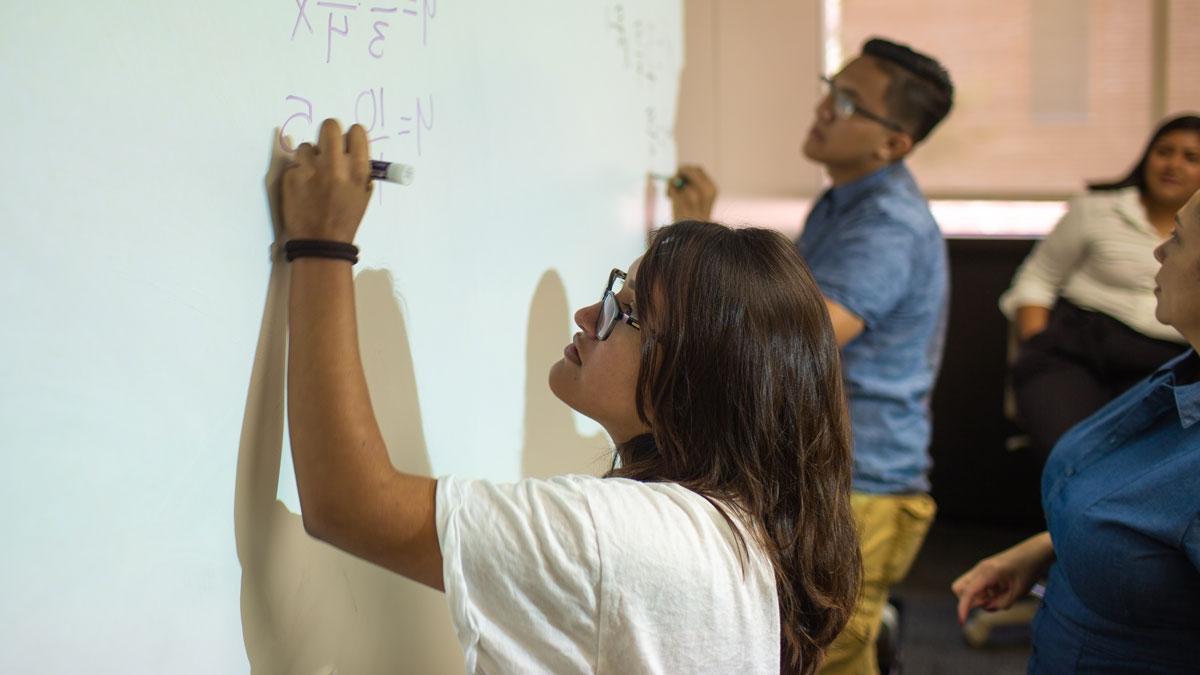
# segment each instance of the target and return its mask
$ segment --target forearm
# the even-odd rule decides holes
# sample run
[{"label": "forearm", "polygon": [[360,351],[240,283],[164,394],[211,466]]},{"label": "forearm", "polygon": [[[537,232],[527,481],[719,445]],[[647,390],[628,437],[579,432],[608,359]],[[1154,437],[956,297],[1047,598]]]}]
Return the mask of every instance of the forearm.
[{"label": "forearm", "polygon": [[[442,587],[441,558],[435,523],[436,481],[428,477],[402,474],[393,467],[375,416],[359,352],[352,266],[345,260],[326,258],[311,249],[290,263],[288,386],[288,413],[293,459],[305,528],[309,533],[348,552],[438,589]],[[296,149],[282,178],[281,207],[285,237],[290,240],[352,242],[371,194],[368,138],[362,126],[354,125],[344,137],[336,120],[328,119],[321,124],[319,149],[304,143]]]},{"label": "forearm", "polygon": [[1046,531],[1033,536],[1017,545],[1012,549],[1013,553],[1019,557],[1023,564],[1024,569],[1028,570],[1034,580],[1044,578],[1048,573],[1049,569],[1056,557],[1050,534]]},{"label": "forearm", "polygon": [[1022,305],[1017,310],[1015,319],[1019,340],[1024,341],[1046,329],[1051,311],[1045,307],[1034,305]]},{"label": "forearm", "polygon": [[306,526],[318,533],[354,517],[352,512],[363,493],[363,488],[393,472],[373,411],[359,355],[351,265],[344,261],[321,258],[300,258],[292,263],[289,311],[288,415],[293,458]]}]

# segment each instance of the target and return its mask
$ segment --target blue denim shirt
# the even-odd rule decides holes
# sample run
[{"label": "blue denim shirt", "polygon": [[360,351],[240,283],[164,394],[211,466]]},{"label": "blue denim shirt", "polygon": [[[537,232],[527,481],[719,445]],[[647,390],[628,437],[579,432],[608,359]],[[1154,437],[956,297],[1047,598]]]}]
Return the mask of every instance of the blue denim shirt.
[{"label": "blue denim shirt", "polygon": [[1035,673],[1163,673],[1200,672],[1200,383],[1194,382],[1200,363],[1195,351],[1186,352],[1063,435],[1048,460],[1042,478],[1043,505],[1057,560],[1050,570],[1045,599],[1034,625],[1034,651],[1028,669]]},{"label": "blue denim shirt", "polygon": [[824,295],[864,321],[864,331],[841,350],[854,440],[854,490],[890,494],[928,491],[930,461],[927,450],[931,431],[930,396],[940,363],[945,331],[949,286],[945,242],[921,192],[903,162],[896,162],[870,175],[827,191],[812,208],[797,244]]}]

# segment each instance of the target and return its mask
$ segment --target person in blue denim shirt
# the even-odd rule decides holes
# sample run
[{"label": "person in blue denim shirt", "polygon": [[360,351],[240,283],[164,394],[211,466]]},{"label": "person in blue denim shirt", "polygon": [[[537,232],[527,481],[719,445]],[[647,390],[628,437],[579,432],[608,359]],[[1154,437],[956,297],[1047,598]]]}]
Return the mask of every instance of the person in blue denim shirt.
[{"label": "person in blue denim shirt", "polygon": [[929,491],[927,448],[932,430],[928,404],[941,356],[947,309],[948,281],[944,239],[905,163],[899,161],[853,182],[832,187],[823,195],[809,215],[798,245],[828,302],[854,317],[861,328],[842,348],[844,376],[848,384],[855,445],[854,486],[857,491],[873,494],[917,494]]},{"label": "person in blue denim shirt", "polygon": [[1200,673],[1200,361],[1195,350],[1200,346],[1200,196],[1197,192],[1179,213],[1174,234],[1154,251],[1161,266],[1155,278],[1156,318],[1178,329],[1192,347],[1063,435],[1052,451],[1043,473],[1042,497],[1048,530],[981,562],[953,583],[961,622],[975,606],[993,611],[1006,608],[1027,594],[1036,580],[1048,576],[1045,598],[1034,623],[1029,673]]},{"label": "person in blue denim shirt", "polygon": [[[929,494],[930,397],[941,359],[948,303],[947,255],[944,240],[925,199],[904,161],[951,110],[954,90],[946,70],[934,59],[888,40],[870,39],[863,46],[862,52],[833,77],[821,78],[827,88],[802,149],[807,158],[824,165],[832,185],[813,206],[797,245],[822,291],[839,342],[850,407],[854,443],[853,506],[863,554],[864,586],[852,620],[830,649],[822,674],[877,673],[875,642],[890,587],[905,578],[937,510]],[[708,219],[717,189],[700,167],[682,166],[670,190],[676,218]]]}]

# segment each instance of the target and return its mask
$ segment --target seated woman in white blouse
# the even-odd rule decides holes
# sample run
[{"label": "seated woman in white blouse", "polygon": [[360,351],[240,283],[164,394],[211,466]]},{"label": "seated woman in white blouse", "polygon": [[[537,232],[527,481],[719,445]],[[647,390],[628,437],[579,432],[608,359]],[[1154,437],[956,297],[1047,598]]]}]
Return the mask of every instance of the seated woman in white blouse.
[{"label": "seated woman in white blouse", "polygon": [[849,616],[860,586],[860,558],[849,504],[851,453],[837,346],[820,292],[789,242],[775,233],[691,221],[663,228],[626,276],[614,269],[600,301],[576,312],[577,333],[549,374],[550,389],[566,404],[598,421],[614,440],[618,461],[604,479],[577,475],[507,484],[403,474],[391,466],[370,402],[358,350],[352,274],[353,240],[370,194],[367,136],[357,124],[344,137],[336,121],[324,121],[318,148],[302,144],[282,180],[282,215],[291,269],[287,411],[304,524],[310,533],[346,551],[445,592],[470,673],[812,673]]},{"label": "seated woman in white blouse", "polygon": [[1044,457],[1066,431],[1187,347],[1179,331],[1156,320],[1153,276],[1157,268],[1151,252],[1173,231],[1175,215],[1200,186],[1200,116],[1179,116],[1158,127],[1138,163],[1124,179],[1111,183],[1090,185],[1090,192],[1073,200],[1066,215],[1028,257],[1000,301],[1001,310],[1015,323],[1020,346],[1011,372],[1019,423],[1030,434],[1034,447]]}]

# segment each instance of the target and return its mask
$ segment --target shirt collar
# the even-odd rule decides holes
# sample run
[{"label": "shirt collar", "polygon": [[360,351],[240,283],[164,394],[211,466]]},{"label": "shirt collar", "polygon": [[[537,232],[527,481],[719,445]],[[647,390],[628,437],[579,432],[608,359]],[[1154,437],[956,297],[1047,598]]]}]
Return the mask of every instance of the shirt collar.
[{"label": "shirt collar", "polygon": [[855,203],[878,186],[886,182],[893,176],[908,173],[902,159],[885,166],[872,173],[839,186],[831,187],[825,195],[834,211],[840,210],[846,206]]},{"label": "shirt collar", "polygon": [[[1182,425],[1187,428],[1200,421],[1200,381],[1196,381],[1196,375],[1200,370],[1200,358],[1194,350],[1189,350],[1184,354],[1166,364],[1160,369],[1158,374],[1165,376],[1165,382],[1171,386]],[[1185,384],[1175,384],[1181,381],[1188,382]]]},{"label": "shirt collar", "polygon": [[1153,234],[1157,238],[1162,239],[1155,227],[1150,223],[1144,206],[1141,201],[1141,193],[1137,187],[1128,187],[1116,191],[1114,195],[1116,212],[1129,223],[1142,231]]}]

